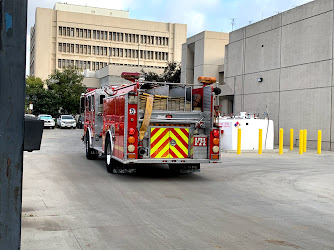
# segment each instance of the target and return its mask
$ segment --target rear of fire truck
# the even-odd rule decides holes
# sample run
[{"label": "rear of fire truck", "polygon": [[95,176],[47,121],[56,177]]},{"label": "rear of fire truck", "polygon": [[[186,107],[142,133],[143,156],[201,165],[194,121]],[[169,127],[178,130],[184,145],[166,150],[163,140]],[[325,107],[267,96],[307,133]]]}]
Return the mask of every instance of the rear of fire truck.
[{"label": "rear of fire truck", "polygon": [[[115,88],[109,91],[100,92],[103,96],[103,111],[101,132],[94,126],[95,132],[88,131],[89,125],[87,124],[87,132],[95,135],[86,137],[86,146],[89,155],[106,154],[106,165],[108,172],[116,173],[132,171],[144,164],[167,164],[171,170],[183,173],[195,172],[200,170],[200,163],[220,162],[219,140],[220,134],[217,120],[218,114],[218,106],[214,105],[216,101],[216,95],[219,89],[213,87],[214,78],[200,78],[199,81],[203,84],[197,86],[171,83],[137,82],[138,73],[123,73],[122,77],[133,82],[127,85]],[[97,96],[100,91],[96,91],[94,100],[98,101],[102,98]]]}]

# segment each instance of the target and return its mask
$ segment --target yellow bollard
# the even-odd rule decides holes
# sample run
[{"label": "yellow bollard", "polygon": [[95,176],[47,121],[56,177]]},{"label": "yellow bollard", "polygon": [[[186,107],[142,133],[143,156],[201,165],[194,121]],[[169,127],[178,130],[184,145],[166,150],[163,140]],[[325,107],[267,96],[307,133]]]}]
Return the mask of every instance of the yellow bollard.
[{"label": "yellow bollard", "polygon": [[317,150],[317,154],[321,154],[322,142],[322,131],[320,130],[318,130],[318,135]]},{"label": "yellow bollard", "polygon": [[303,153],[303,145],[304,135],[303,137],[304,132],[305,131],[301,130],[299,132],[299,154],[302,155]]},{"label": "yellow bollard", "polygon": [[284,132],[282,128],[281,127],[279,134],[279,154],[282,155],[283,153],[283,134]]},{"label": "yellow bollard", "polygon": [[304,148],[303,149],[305,153],[307,150],[307,131],[308,130],[304,129],[304,137],[303,146]]},{"label": "yellow bollard", "polygon": [[258,150],[258,154],[261,155],[262,153],[262,129],[259,129],[259,139]]},{"label": "yellow bollard", "polygon": [[293,151],[293,147],[294,147],[293,143],[294,135],[294,129],[290,129],[290,150]]},{"label": "yellow bollard", "polygon": [[241,129],[238,129],[238,133],[237,146],[237,154],[240,155],[241,153]]}]

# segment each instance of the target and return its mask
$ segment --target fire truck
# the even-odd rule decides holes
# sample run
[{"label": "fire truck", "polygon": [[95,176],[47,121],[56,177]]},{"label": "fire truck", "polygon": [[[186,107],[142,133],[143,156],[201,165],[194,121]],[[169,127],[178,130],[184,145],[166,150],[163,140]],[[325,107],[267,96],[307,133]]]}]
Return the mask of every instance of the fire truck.
[{"label": "fire truck", "polygon": [[220,88],[214,88],[215,78],[199,77],[200,85],[191,85],[161,82],[154,82],[140,81],[140,73],[122,73],[123,78],[129,80],[129,84],[115,87],[110,86],[93,90],[81,95],[81,107],[84,117],[84,134],[82,138],[85,144],[87,159],[92,160],[104,154],[106,167],[108,173],[117,173],[132,172],[147,164],[167,164],[171,170],[180,173],[199,172],[201,163],[220,163],[220,151],[219,146],[220,134],[217,120],[219,113],[217,96],[220,92]]}]

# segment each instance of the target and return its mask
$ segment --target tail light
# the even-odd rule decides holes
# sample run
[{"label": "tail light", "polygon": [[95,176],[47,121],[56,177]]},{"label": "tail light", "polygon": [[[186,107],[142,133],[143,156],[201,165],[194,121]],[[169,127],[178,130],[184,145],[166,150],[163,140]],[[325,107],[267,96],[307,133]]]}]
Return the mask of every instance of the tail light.
[{"label": "tail light", "polygon": [[213,136],[216,138],[220,137],[219,136],[219,130],[213,130]]},{"label": "tail light", "polygon": [[210,148],[210,159],[217,159],[221,158],[219,156],[220,146],[219,148],[220,137],[220,133],[219,129],[215,129],[211,131]]},{"label": "tail light", "polygon": [[129,132],[128,134],[133,136],[135,133],[135,129],[131,128],[130,127]]}]

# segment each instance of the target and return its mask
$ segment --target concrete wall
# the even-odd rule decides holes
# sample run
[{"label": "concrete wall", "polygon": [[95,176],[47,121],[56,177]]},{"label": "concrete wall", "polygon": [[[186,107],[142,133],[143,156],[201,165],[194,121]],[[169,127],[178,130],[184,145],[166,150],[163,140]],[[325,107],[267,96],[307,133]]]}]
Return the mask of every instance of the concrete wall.
[{"label": "concrete wall", "polygon": [[[275,140],[277,144],[279,128],[283,128],[285,132],[284,140],[285,144],[289,144],[289,129],[294,128],[297,140],[300,129],[308,129],[308,146],[316,147],[317,130],[323,130],[323,149],[334,149],[334,141],[333,118],[333,37],[333,0],[316,0],[309,3],[285,12],[235,31],[230,34],[230,43],[226,46],[225,59],[225,80],[229,94],[235,94],[235,112],[243,111],[263,114],[268,109],[270,119],[274,119],[275,131]],[[263,82],[258,82],[256,78],[263,78]]]},{"label": "concrete wall", "polygon": [[219,74],[221,67],[224,63],[225,45],[228,44],[229,35],[226,33],[218,32],[204,31],[187,39],[187,41],[182,47],[181,79],[181,82],[184,82],[188,84],[198,84],[197,80],[199,76],[205,76],[216,77],[219,81]]}]

